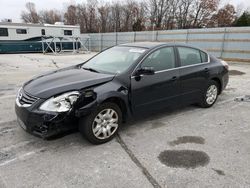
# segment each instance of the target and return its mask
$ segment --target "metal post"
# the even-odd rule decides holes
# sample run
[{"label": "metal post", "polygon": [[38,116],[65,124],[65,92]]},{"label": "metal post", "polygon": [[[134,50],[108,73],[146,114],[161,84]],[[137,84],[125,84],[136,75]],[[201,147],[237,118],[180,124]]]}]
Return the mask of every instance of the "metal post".
[{"label": "metal post", "polygon": [[73,53],[77,52],[76,51],[76,42],[74,37],[72,37],[73,45]]},{"label": "metal post", "polygon": [[102,41],[101,43],[101,37],[102,39],[101,34],[99,30],[99,53],[101,50],[102,43],[101,45]]},{"label": "metal post", "polygon": [[187,29],[186,39],[186,43],[188,43],[189,35],[189,29]]},{"label": "metal post", "polygon": [[44,47],[44,38],[42,37],[41,36],[42,40],[42,48],[43,54],[45,54]]},{"label": "metal post", "polygon": [[60,50],[62,51],[63,50],[62,39],[60,39]]},{"label": "metal post", "polygon": [[152,37],[152,41],[154,41],[154,24],[153,22],[153,26]]},{"label": "metal post", "polygon": [[103,34],[101,34],[101,50],[99,51],[102,51],[103,47]]},{"label": "metal post", "polygon": [[75,52],[78,52],[78,39],[76,38],[74,38],[75,46]]},{"label": "metal post", "polygon": [[158,41],[158,31],[156,31],[156,35],[155,40]]},{"label": "metal post", "polygon": [[74,40],[75,42],[76,52],[78,52],[78,39],[76,37]]},{"label": "metal post", "polygon": [[225,40],[227,31],[225,27],[224,30],[224,32],[222,44],[221,51],[220,58],[223,58],[223,54],[225,45]]},{"label": "metal post", "polygon": [[89,36],[88,41],[88,51],[91,51],[91,41]]},{"label": "metal post", "polygon": [[56,44],[55,37],[53,37],[54,41],[54,54],[58,53],[56,51]]},{"label": "metal post", "polygon": [[134,33],[134,42],[136,42],[136,30]]},{"label": "metal post", "polygon": [[116,33],[115,41],[116,39],[115,43],[117,46],[118,42],[118,33],[116,31],[115,35]]}]

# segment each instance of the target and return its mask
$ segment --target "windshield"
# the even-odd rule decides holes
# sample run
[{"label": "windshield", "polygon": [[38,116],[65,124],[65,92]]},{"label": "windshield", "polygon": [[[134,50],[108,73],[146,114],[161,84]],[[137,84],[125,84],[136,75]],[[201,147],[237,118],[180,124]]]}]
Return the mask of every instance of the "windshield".
[{"label": "windshield", "polygon": [[139,57],[145,50],[144,48],[132,47],[121,46],[117,46],[106,50],[96,56],[83,65],[82,68],[89,70],[91,70],[97,72],[104,72],[116,74],[116,73],[120,73],[128,69]]}]

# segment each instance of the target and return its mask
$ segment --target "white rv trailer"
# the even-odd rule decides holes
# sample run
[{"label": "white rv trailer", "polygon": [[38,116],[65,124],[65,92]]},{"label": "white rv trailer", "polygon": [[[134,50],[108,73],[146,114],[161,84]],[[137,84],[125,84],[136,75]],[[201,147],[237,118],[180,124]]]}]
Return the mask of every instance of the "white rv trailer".
[{"label": "white rv trailer", "polygon": [[55,25],[49,24],[31,24],[0,22],[0,53],[7,53],[30,52],[42,52],[43,50],[42,43],[42,39],[47,39],[55,37],[63,39],[61,46],[58,41],[55,46],[53,43],[50,48],[54,48],[56,46],[58,48],[62,47],[65,49],[73,49],[73,42],[69,40],[80,36],[80,26],[64,25],[60,23],[56,23]]}]

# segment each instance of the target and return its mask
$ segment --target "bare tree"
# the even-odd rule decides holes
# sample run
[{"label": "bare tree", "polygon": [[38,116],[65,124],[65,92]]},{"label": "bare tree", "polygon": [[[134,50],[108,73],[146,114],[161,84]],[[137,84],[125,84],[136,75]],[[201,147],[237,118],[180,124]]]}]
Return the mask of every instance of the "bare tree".
[{"label": "bare tree", "polygon": [[176,14],[177,27],[180,28],[189,28],[190,26],[190,14],[192,6],[192,4],[193,0],[179,0],[177,5],[178,9],[178,11],[177,9],[175,16]]},{"label": "bare tree", "polygon": [[56,22],[58,22],[62,21],[61,15],[59,11],[55,10],[42,10],[44,11],[40,11],[39,15],[40,19],[40,22],[44,23],[53,24]]},{"label": "bare tree", "polygon": [[155,24],[157,29],[161,29],[162,23],[166,13],[170,7],[170,0],[149,0],[149,10],[151,23],[152,25]]},{"label": "bare tree", "polygon": [[39,17],[35,7],[35,4],[31,2],[27,2],[29,3],[26,3],[26,9],[27,9],[26,11],[22,11],[21,15],[21,19],[26,23],[39,23]]},{"label": "bare tree", "polygon": [[165,26],[164,28],[167,29],[173,29],[175,27],[176,17],[177,12],[179,3],[180,0],[169,0],[169,6],[167,11],[165,15],[164,22],[163,22]]},{"label": "bare tree", "polygon": [[98,1],[96,0],[88,0],[87,3],[88,16],[89,18],[88,24],[88,28],[87,32],[96,32],[97,20],[96,16],[97,14],[96,15],[97,10],[96,10],[98,5]]},{"label": "bare tree", "polygon": [[76,25],[77,23],[77,7],[73,5],[69,5],[71,6],[68,6],[66,13],[64,15],[65,23],[71,25]]},{"label": "bare tree", "polygon": [[193,19],[192,24],[192,26],[193,28],[198,27],[206,26],[206,25],[210,19],[216,11],[218,7],[219,1],[220,0],[195,0],[194,3],[193,7],[193,11],[191,13],[191,19]]},{"label": "bare tree", "polygon": [[109,17],[110,9],[110,5],[108,4],[104,4],[106,5],[101,5],[98,9],[99,16],[98,17],[99,22],[98,22],[99,24],[97,30],[98,28],[98,33],[99,31],[102,32],[106,32],[108,28],[107,25]]},{"label": "bare tree", "polygon": [[112,29],[110,30],[113,30],[115,32],[121,31],[122,10],[122,6],[119,2],[115,2],[111,7],[111,20],[110,25]]},{"label": "bare tree", "polygon": [[132,29],[133,21],[134,23],[136,18],[134,17],[135,15],[135,11],[136,11],[138,7],[137,6],[137,2],[133,0],[130,0],[128,1],[124,4],[122,6],[122,30],[127,31],[131,31]]},{"label": "bare tree", "polygon": [[219,9],[219,10],[216,16],[217,17],[217,21],[218,27],[225,27],[232,26],[232,25],[234,22],[236,18],[236,13],[235,9],[233,5],[228,4],[223,7],[224,8]]},{"label": "bare tree", "polygon": [[[229,25],[231,24],[235,17],[235,7],[227,5],[218,11],[218,5],[220,0],[149,0],[139,2],[138,0],[129,0],[125,2],[118,1],[114,1],[111,3],[99,3],[98,0],[87,0],[87,2],[75,5],[69,5],[64,13],[64,22],[67,24],[74,25],[79,24],[82,33],[91,32],[104,32],[137,31],[148,29],[152,29],[152,25],[159,29],[190,28],[218,26]],[[24,22],[40,23],[54,23],[61,20],[60,12],[55,10],[42,10],[37,14],[34,3],[26,3],[26,9],[28,10],[22,12],[22,18]]]},{"label": "bare tree", "polygon": [[145,23],[147,18],[146,9],[146,5],[142,2],[138,4],[137,4],[135,8],[134,6],[133,15],[134,20],[133,25],[133,31],[141,31],[145,29]]},{"label": "bare tree", "polygon": [[86,33],[89,29],[88,28],[89,24],[88,26],[88,16],[87,7],[85,3],[81,3],[83,4],[78,4],[77,7],[77,22],[80,26],[80,29],[82,33]]}]

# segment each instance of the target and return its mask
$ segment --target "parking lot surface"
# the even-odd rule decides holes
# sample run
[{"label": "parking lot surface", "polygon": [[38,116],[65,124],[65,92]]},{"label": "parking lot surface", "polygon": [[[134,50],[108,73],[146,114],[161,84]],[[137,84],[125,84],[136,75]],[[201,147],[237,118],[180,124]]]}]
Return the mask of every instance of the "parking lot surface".
[{"label": "parking lot surface", "polygon": [[244,63],[230,63],[230,81],[225,91],[220,95],[216,104],[208,110],[194,106],[190,106],[153,113],[145,117],[140,117],[123,125],[117,138],[108,143],[96,146],[90,144],[77,132],[69,133],[52,140],[43,140],[28,134],[18,126],[14,110],[15,96],[22,83],[36,75],[60,68],[80,63],[94,55],[94,54],[69,55],[16,54],[0,55],[0,171],[0,188],[11,187],[105,187],[168,187],[172,188],[176,187],[250,187],[250,101],[245,100],[235,100],[235,98],[250,95],[250,64]]}]

